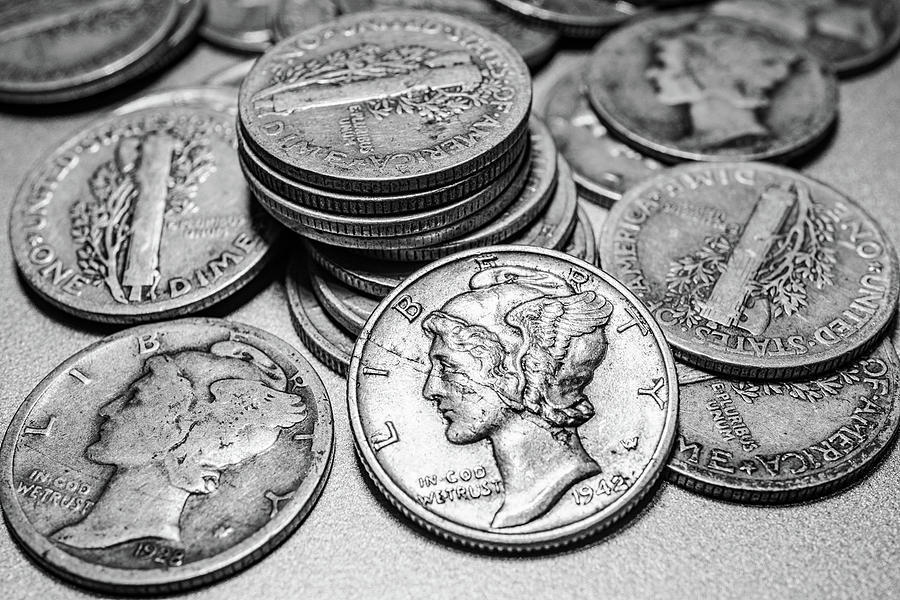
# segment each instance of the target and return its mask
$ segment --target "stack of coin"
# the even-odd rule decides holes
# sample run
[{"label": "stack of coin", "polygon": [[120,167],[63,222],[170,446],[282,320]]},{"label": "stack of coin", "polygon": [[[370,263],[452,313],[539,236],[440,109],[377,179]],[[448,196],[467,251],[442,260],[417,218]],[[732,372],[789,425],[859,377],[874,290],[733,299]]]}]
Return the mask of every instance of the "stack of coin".
[{"label": "stack of coin", "polygon": [[200,0],[93,0],[89,2],[67,0],[63,2],[8,3],[0,8],[0,55],[4,56],[0,68],[0,102],[16,104],[44,104],[68,102],[100,94],[139,78],[144,78],[174,62],[189,48],[202,16],[204,5]]}]

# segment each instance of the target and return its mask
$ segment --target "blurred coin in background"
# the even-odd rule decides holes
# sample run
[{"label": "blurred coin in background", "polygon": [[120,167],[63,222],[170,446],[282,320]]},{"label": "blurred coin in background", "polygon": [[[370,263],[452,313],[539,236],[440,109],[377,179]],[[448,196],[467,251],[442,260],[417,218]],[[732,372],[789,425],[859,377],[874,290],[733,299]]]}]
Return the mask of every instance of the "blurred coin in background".
[{"label": "blurred coin in background", "polygon": [[201,36],[210,43],[232,50],[244,52],[264,52],[272,43],[272,23],[278,12],[280,0],[206,0],[207,5],[205,18],[200,30]]},{"label": "blurred coin in background", "polygon": [[633,3],[619,0],[490,0],[513,14],[531,21],[558,30],[564,37],[594,39],[599,38],[610,29],[622,23],[639,12],[640,8]]}]

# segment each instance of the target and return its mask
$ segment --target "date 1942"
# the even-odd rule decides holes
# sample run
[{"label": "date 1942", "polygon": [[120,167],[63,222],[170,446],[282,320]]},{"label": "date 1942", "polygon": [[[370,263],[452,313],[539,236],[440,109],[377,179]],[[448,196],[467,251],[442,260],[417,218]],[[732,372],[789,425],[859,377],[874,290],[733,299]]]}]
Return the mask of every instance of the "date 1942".
[{"label": "date 1942", "polygon": [[594,485],[582,485],[570,492],[575,502],[578,506],[589,504],[598,496],[608,496],[625,492],[628,488],[628,477],[621,475],[614,475],[609,480],[602,478]]}]

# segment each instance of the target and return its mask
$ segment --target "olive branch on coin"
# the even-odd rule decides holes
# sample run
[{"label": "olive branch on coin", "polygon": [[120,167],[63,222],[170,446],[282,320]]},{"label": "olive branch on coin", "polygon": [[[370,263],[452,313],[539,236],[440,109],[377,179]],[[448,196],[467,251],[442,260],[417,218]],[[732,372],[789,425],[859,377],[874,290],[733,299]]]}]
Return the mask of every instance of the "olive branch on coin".
[{"label": "olive branch on coin", "polygon": [[807,402],[815,402],[828,397],[836,396],[844,387],[861,381],[860,367],[857,365],[839,372],[833,376],[808,382],[753,383],[745,381],[731,383],[731,388],[745,403],[752,404],[760,397],[786,394],[795,399]]}]

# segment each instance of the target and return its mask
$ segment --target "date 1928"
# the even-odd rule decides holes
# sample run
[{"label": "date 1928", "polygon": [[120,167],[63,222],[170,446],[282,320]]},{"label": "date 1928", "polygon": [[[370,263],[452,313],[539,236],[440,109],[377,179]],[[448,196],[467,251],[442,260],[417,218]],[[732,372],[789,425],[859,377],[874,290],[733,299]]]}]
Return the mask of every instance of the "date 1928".
[{"label": "date 1928", "polygon": [[172,548],[152,542],[138,542],[134,549],[133,555],[138,558],[151,561],[165,567],[175,567],[182,566],[185,553],[184,549]]}]

